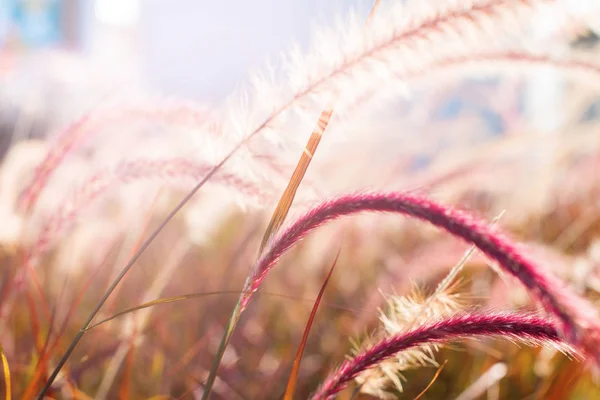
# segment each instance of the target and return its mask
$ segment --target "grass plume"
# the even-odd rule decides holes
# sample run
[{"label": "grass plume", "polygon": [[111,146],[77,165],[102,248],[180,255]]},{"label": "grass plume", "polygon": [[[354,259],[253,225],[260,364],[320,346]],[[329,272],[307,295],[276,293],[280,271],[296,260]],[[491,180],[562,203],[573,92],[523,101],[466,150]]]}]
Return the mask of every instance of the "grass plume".
[{"label": "grass plume", "polygon": [[600,358],[596,345],[600,332],[600,325],[595,308],[591,304],[568,289],[563,283],[534,261],[517,245],[506,236],[482,221],[466,213],[443,206],[425,197],[409,193],[393,192],[348,195],[322,203],[299,218],[277,237],[256,264],[250,279],[250,288],[241,305],[242,309],[246,307],[253,292],[257,290],[269,271],[280,257],[291,247],[317,227],[341,217],[362,212],[389,212],[402,214],[425,221],[475,246],[483,253],[498,264],[504,271],[518,279],[543,305],[546,310],[557,318],[561,324],[561,331],[570,342],[581,346],[598,362]]},{"label": "grass plume", "polygon": [[439,344],[450,341],[479,336],[496,336],[505,338],[512,341],[534,345],[548,344],[561,347],[567,351],[575,353],[573,349],[562,341],[554,323],[549,320],[537,316],[529,315],[494,313],[480,314],[466,313],[425,324],[381,341],[342,364],[336,371],[329,376],[313,396],[314,400],[331,398],[359,374],[400,352],[426,344]]}]

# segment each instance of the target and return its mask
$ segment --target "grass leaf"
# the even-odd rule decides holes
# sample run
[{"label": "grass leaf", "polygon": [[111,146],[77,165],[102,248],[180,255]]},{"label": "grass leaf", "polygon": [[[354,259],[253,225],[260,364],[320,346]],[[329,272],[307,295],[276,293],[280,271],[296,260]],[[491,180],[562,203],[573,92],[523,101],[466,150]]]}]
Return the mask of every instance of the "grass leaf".
[{"label": "grass leaf", "polygon": [[[298,188],[302,181],[316,151],[323,135],[328,126],[334,111],[336,101],[339,97],[341,93],[335,93],[332,97],[331,103],[322,111],[315,127],[309,139],[286,188],[280,199],[262,239],[259,254],[262,252],[270,240],[277,232],[285,220],[292,204]],[[367,19],[367,24],[370,22],[376,10],[380,4],[381,0],[375,0],[373,6]]]},{"label": "grass leaf", "polygon": [[313,131],[285,190],[282,195],[272,216],[261,243],[259,254],[262,252],[270,240],[277,232],[285,220],[292,204],[298,188],[302,181],[316,151],[333,113],[333,105],[323,110],[320,116],[316,127]]},{"label": "grass leaf", "polygon": [[426,386],[424,390],[415,397],[414,400],[418,400],[428,391],[439,376],[442,370],[445,366],[447,363],[447,359],[446,361],[440,365],[430,383]]},{"label": "grass leaf", "polygon": [[11,385],[10,370],[8,361],[4,352],[2,345],[0,343],[0,357],[2,360],[4,380],[5,382],[5,398],[8,400],[12,400]]},{"label": "grass leaf", "polygon": [[309,333],[326,287],[336,265],[341,251],[339,250],[330,268],[326,278],[322,286],[316,299],[304,331],[302,339],[298,348],[296,356],[294,360],[293,367],[289,377],[284,398],[284,400],[292,400],[294,392],[296,387],[302,355],[305,349]]}]

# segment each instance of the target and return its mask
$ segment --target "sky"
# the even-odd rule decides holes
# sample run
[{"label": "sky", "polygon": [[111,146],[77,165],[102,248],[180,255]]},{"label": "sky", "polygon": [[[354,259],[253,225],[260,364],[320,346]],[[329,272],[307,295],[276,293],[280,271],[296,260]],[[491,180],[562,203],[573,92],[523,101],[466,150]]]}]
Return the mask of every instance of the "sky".
[{"label": "sky", "polygon": [[367,14],[371,4],[369,0],[213,0],[143,0],[140,7],[139,28],[140,51],[144,73],[155,88],[183,97],[209,101],[222,100],[247,78],[252,71],[263,67],[268,59],[275,60],[281,53],[291,49],[295,41],[306,48],[310,39],[311,26],[332,24],[336,16],[345,15],[353,7]]}]

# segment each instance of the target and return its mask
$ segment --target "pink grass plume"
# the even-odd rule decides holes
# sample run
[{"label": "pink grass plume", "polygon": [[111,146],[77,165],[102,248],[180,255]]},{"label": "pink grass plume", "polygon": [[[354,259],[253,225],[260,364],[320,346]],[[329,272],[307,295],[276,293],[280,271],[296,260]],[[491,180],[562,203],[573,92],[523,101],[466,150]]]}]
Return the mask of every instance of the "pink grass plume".
[{"label": "pink grass plume", "polygon": [[395,355],[400,352],[416,347],[429,344],[439,344],[450,341],[467,338],[497,336],[516,342],[534,344],[532,345],[548,344],[556,346],[561,350],[576,354],[570,346],[562,341],[553,322],[542,317],[531,315],[499,313],[489,313],[481,314],[467,313],[432,322],[384,339],[350,359],[344,361],[325,381],[312,397],[313,400],[330,399],[341,390],[360,373]]},{"label": "pink grass plume", "polygon": [[285,252],[314,229],[330,221],[346,216],[362,212],[389,212],[402,214],[425,221],[476,247],[505,271],[519,280],[548,313],[556,317],[560,332],[567,341],[578,347],[598,364],[600,364],[600,324],[596,310],[590,302],[571,291],[565,284],[536,262],[524,250],[496,228],[470,214],[441,205],[423,196],[411,193],[393,192],[383,193],[351,194],[327,201],[313,208],[295,221],[271,241],[255,265],[252,275],[248,281],[246,293],[241,304],[242,311],[250,301],[252,293],[256,292],[269,271]]}]

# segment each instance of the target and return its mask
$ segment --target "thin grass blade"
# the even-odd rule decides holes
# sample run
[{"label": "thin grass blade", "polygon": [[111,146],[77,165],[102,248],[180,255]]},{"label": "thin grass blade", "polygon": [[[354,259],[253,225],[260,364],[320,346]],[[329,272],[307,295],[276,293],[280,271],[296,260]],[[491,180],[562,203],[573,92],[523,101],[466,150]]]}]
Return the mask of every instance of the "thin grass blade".
[{"label": "thin grass blade", "polygon": [[[277,232],[285,220],[292,204],[298,188],[302,181],[316,151],[324,133],[328,126],[334,111],[335,104],[341,93],[333,93],[331,101],[322,112],[302,154],[286,188],[281,197],[264,234],[260,247],[259,254],[261,253],[270,240]],[[367,19],[367,24],[370,22],[381,0],[375,0],[374,4]]]},{"label": "thin grass blade", "polygon": [[259,251],[261,253],[270,240],[277,232],[285,220],[295,197],[298,188],[302,181],[316,151],[333,113],[334,108],[333,103],[322,111],[316,126],[311,135],[286,188],[280,199],[264,234]]},{"label": "thin grass blade", "polygon": [[5,398],[8,400],[12,400],[11,383],[10,370],[8,361],[3,349],[2,345],[0,343],[0,357],[2,361],[5,386]]},{"label": "thin grass blade", "polygon": [[[230,294],[240,295],[243,292],[237,291],[215,291],[211,292],[192,293],[183,295],[156,299],[124,310],[114,314],[91,325],[85,330],[88,331],[115,319],[133,312],[160,305],[187,300],[217,295]],[[268,292],[260,292],[261,295],[273,296],[288,299],[302,301],[308,301],[313,302],[313,299],[298,298],[294,296],[284,294]],[[353,312],[361,311],[355,309],[332,303],[323,303],[325,306],[341,310]]]},{"label": "thin grass blade", "polygon": [[437,379],[441,373],[443,368],[444,368],[447,363],[447,359],[446,361],[440,365],[429,384],[426,386],[424,390],[417,395],[414,399],[414,400],[418,400],[422,398],[425,394],[431,387]]},{"label": "thin grass blade", "polygon": [[126,400],[130,398],[129,394],[131,391],[131,384],[133,368],[135,357],[135,347],[133,346],[129,348],[127,356],[127,361],[125,365],[124,371],[122,375],[122,379],[121,386],[119,390],[119,400]]},{"label": "thin grass blade", "polygon": [[338,250],[337,254],[330,268],[326,278],[322,286],[316,299],[304,331],[303,336],[297,351],[292,370],[289,377],[284,398],[284,400],[293,400],[293,396],[295,391],[298,377],[301,360],[305,349],[309,333],[325,290],[338,260],[340,254],[340,250]]},{"label": "thin grass blade", "polygon": [[214,295],[225,294],[239,294],[239,291],[216,291],[212,292],[195,293],[178,296],[156,299],[119,312],[108,317],[86,328],[85,331],[88,331],[112,320],[130,313],[155,306],[189,299],[206,297]]}]

